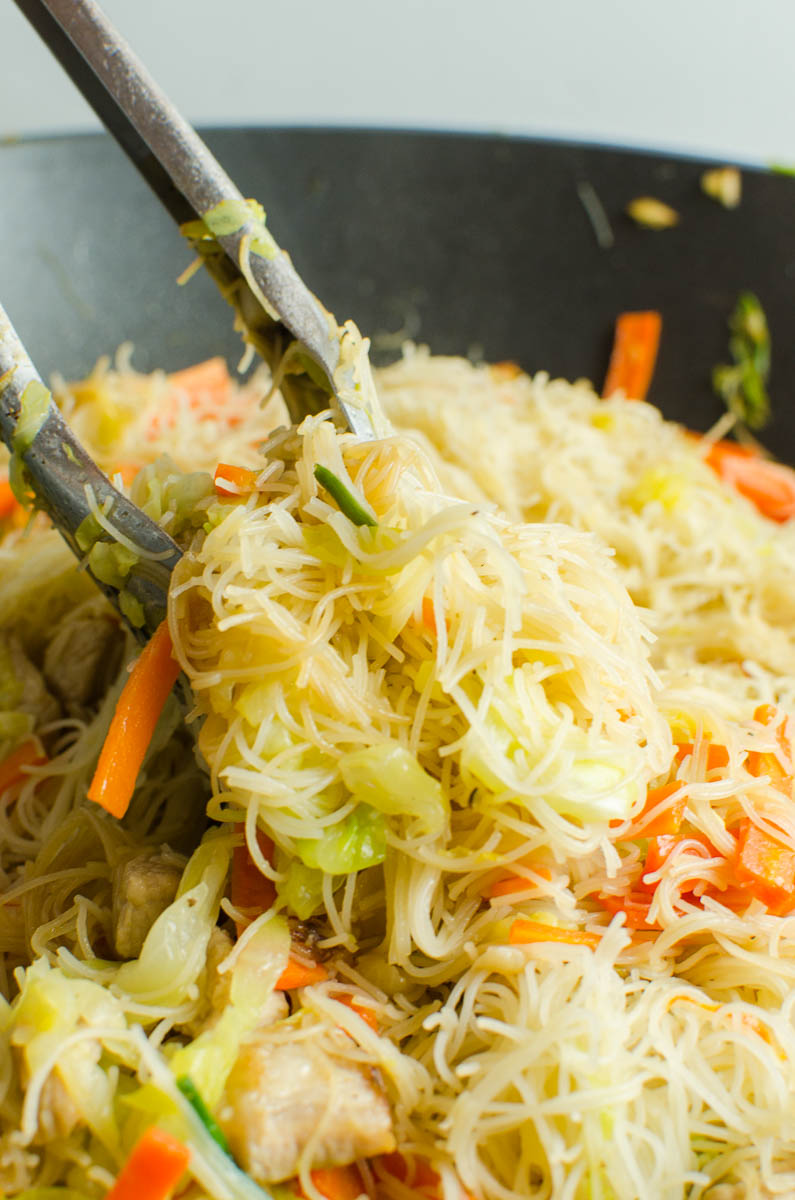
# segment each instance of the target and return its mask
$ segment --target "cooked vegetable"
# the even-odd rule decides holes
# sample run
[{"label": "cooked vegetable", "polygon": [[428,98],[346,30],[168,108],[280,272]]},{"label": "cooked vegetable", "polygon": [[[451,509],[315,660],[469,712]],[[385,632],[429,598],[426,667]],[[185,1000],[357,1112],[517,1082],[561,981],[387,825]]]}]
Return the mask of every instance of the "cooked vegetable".
[{"label": "cooked vegetable", "polygon": [[365,525],[373,527],[377,526],[377,521],[370,511],[358,500],[338,477],[322,464],[317,464],[314,469],[315,478],[329,493],[334,499],[342,512],[357,526]]},{"label": "cooked vegetable", "polygon": [[727,166],[709,169],[701,175],[701,187],[704,193],[728,209],[736,208],[741,201],[742,181],[740,172],[736,167]]},{"label": "cooked vegetable", "polygon": [[781,841],[771,836],[750,820],[744,820],[739,828],[735,876],[738,883],[748,888],[751,894],[775,911],[779,911],[782,907],[790,908],[795,905],[795,852],[784,841],[784,834]]},{"label": "cooked vegetable", "polygon": [[153,1125],[137,1142],[115,1183],[106,1196],[105,1200],[167,1200],[190,1164],[191,1153],[188,1147],[170,1134]]},{"label": "cooked vegetable", "polygon": [[662,324],[662,317],[657,311],[623,312],[616,320],[614,343],[602,394],[607,399],[619,390],[629,399],[642,400],[646,397],[653,375],[659,346]]},{"label": "cooked vegetable", "polygon": [[222,357],[216,356],[201,362],[171,373],[168,379],[174,387],[185,394],[194,405],[210,397],[221,406],[226,398],[230,387],[230,377],[226,362]]},{"label": "cooked vegetable", "polygon": [[180,1076],[176,1082],[180,1091],[190,1103],[205,1126],[210,1135],[225,1153],[230,1154],[229,1146],[226,1137],[202,1098],[195,1084],[189,1076]]},{"label": "cooked vegetable", "polygon": [[511,944],[516,945],[550,942],[585,946],[595,949],[601,943],[601,935],[579,929],[553,924],[539,917],[535,919],[525,919],[519,918],[513,921],[510,930],[509,939]]},{"label": "cooked vegetable", "polygon": [[0,763],[0,793],[24,780],[28,774],[26,768],[38,766],[46,763],[47,759],[43,753],[39,742],[32,738],[25,741]]},{"label": "cooked vegetable", "polygon": [[646,196],[634,198],[627,206],[625,211],[630,218],[638,224],[650,229],[657,230],[667,229],[676,225],[680,219],[679,215],[673,208],[657,198]]},{"label": "cooked vegetable", "polygon": [[795,514],[795,471],[790,467],[762,458],[753,450],[728,441],[718,441],[710,445],[705,455],[705,460],[722,479],[754,504],[761,514],[780,524],[789,521]]},{"label": "cooked vegetable", "polygon": [[88,793],[88,798],[99,804],[114,816],[122,817],[127,809],[135,788],[137,777],[153,735],[157,721],[180,671],[179,665],[172,655],[172,644],[167,622],[163,621],[138,658],[120,696]]},{"label": "cooked vegetable", "polygon": [[327,1200],[354,1200],[367,1193],[358,1168],[354,1163],[346,1166],[322,1168],[311,1171],[310,1176],[312,1183]]},{"label": "cooked vegetable", "polygon": [[[728,767],[730,759],[727,747],[721,744],[706,741],[706,771],[713,771]],[[694,755],[696,748],[693,743],[675,742],[677,762],[681,763],[686,757]],[[704,752],[702,747],[700,753]]]},{"label": "cooked vegetable", "polygon": [[[264,875],[252,858],[247,846],[243,844],[235,847],[233,853],[229,895],[234,907],[243,911],[251,919],[270,908],[276,898],[276,889],[273,881]],[[257,838],[260,849],[267,861],[272,858],[274,848],[273,843],[262,831],[258,831]],[[238,924],[238,935],[245,926]]]},{"label": "cooked vegetable", "polygon": [[669,804],[664,803],[671,797],[682,792],[682,783],[678,779],[648,791],[646,804],[637,824],[635,836],[650,837],[663,834],[674,834],[678,832],[683,819],[687,801],[685,795],[681,794]]},{"label": "cooked vegetable", "polygon": [[303,956],[291,953],[287,966],[279,977],[276,986],[278,990],[285,991],[303,987],[326,980],[328,976],[328,970],[320,963],[315,962]]},{"label": "cooked vegetable", "polygon": [[246,468],[220,463],[216,469],[214,476],[214,483],[216,491],[219,495],[226,497],[235,497],[252,492],[255,488],[258,472]]},{"label": "cooked vegetable", "polygon": [[34,500],[23,458],[32,445],[48,414],[52,400],[51,394],[41,381],[34,379],[27,384],[20,398],[19,412],[12,439],[12,451],[9,468],[9,480],[13,493],[20,505],[29,508],[33,506]]},{"label": "cooked vegetable", "polygon": [[770,402],[767,389],[771,358],[771,343],[766,317],[758,298],[752,292],[741,292],[728,322],[730,331],[729,350],[735,365],[721,364],[715,367],[712,374],[713,387],[731,412],[748,428],[758,430],[768,422],[770,417]]},{"label": "cooked vegetable", "polygon": [[12,516],[21,507],[15,495],[12,487],[10,483],[7,479],[0,478],[0,520],[5,520]]}]

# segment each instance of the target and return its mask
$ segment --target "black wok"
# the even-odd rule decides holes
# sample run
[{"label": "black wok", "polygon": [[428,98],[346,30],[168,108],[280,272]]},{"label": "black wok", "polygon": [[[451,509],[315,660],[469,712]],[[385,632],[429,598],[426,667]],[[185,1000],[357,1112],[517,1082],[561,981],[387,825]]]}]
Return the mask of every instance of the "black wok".
[{"label": "black wok", "polygon": [[[763,439],[781,457],[795,462],[793,297],[795,293],[795,179],[760,171],[745,171],[742,205],[726,212],[699,191],[704,163],[675,156],[500,137],[374,131],[245,129],[210,132],[208,144],[245,193],[263,200],[274,235],[291,251],[300,273],[340,319],[351,315],[375,340],[377,362],[394,355],[402,332],[437,351],[499,360],[512,357],[528,370],[602,381],[615,314],[624,309],[658,308],[664,319],[663,345],[650,397],[668,415],[702,430],[723,411],[708,382],[712,365],[727,358],[726,318],[742,288],[757,292],[768,315],[773,339],[772,397],[775,416]],[[0,294],[41,371],[77,376],[126,339],[136,343],[135,365],[173,369],[220,351],[235,362],[241,350],[228,311],[209,280],[199,277],[182,289],[174,282],[191,257],[169,219],[110,138],[100,135],[37,140],[0,146]],[[681,212],[680,226],[660,233],[640,228],[622,214],[627,201],[643,193],[658,196]],[[601,249],[577,192],[583,181],[591,184],[607,212],[616,238],[612,249]]]}]

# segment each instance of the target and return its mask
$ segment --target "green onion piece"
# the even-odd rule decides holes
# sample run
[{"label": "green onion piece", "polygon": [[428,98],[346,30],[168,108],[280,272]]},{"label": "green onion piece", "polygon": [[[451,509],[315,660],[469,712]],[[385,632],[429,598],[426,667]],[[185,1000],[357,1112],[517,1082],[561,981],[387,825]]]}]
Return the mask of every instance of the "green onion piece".
[{"label": "green onion piece", "polygon": [[336,502],[342,513],[357,526],[366,525],[372,527],[377,526],[377,520],[363,507],[339,478],[325,466],[317,464],[314,469],[314,475],[317,481],[326,489]]},{"label": "green onion piece", "polygon": [[761,429],[770,419],[770,403],[766,385],[770,370],[771,344],[766,317],[758,298],[750,292],[742,292],[728,321],[730,331],[729,348],[735,365],[719,364],[712,371],[713,387],[731,412],[750,429]]},{"label": "green onion piece", "polygon": [[225,1135],[207,1107],[192,1079],[185,1074],[176,1080],[177,1087],[193,1108],[205,1126],[210,1135],[225,1153],[231,1157],[231,1152]]}]

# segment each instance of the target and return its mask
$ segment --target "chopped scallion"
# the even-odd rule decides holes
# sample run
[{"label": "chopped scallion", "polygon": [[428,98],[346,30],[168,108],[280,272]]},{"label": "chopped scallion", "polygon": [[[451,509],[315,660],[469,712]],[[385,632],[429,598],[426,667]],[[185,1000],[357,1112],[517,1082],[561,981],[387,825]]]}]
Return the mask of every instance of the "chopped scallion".
[{"label": "chopped scallion", "polygon": [[231,1157],[231,1152],[226,1137],[202,1098],[192,1079],[188,1075],[178,1077],[176,1082],[179,1090],[191,1105],[205,1126],[209,1134],[225,1153]]},{"label": "chopped scallion", "polygon": [[377,521],[359,502],[356,498],[339,478],[325,466],[317,464],[314,469],[314,475],[317,481],[326,489],[336,502],[342,513],[357,526],[366,525],[372,527],[377,526]]},{"label": "chopped scallion", "polygon": [[770,403],[766,385],[770,369],[771,343],[766,317],[758,298],[750,292],[742,292],[728,321],[730,331],[729,348],[735,365],[720,364],[713,369],[712,378],[714,388],[732,413],[750,429],[761,429],[770,418]]}]

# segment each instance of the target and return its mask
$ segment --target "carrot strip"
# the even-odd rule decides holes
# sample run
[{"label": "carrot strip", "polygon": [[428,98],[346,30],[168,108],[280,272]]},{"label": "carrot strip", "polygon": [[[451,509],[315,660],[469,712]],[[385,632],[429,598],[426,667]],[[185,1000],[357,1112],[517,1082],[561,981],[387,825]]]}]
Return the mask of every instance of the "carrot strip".
[{"label": "carrot strip", "polygon": [[214,483],[217,494],[226,497],[238,497],[243,494],[252,492],[255,488],[258,472],[250,469],[223,463],[219,463],[214,474]]},{"label": "carrot strip", "polygon": [[645,806],[632,836],[655,837],[659,835],[670,835],[678,833],[684,816],[686,805],[686,797],[682,795],[654,817],[649,817],[667,798],[682,788],[681,781],[675,780],[657,788],[649,789]]},{"label": "carrot strip", "polygon": [[339,1002],[347,1006],[355,1013],[375,1032],[379,1033],[379,1026],[377,1017],[373,1009],[359,1003],[353,995],[346,993],[333,997]]},{"label": "carrot strip", "polygon": [[116,474],[120,475],[125,486],[130,486],[141,469],[141,464],[130,462],[120,462],[115,467],[111,473],[111,477]]},{"label": "carrot strip", "polygon": [[221,401],[225,398],[230,384],[230,377],[226,362],[222,357],[216,356],[170,374],[168,379],[172,385],[187,393],[190,400],[195,401],[211,397]]},{"label": "carrot strip", "polygon": [[88,793],[88,798],[119,818],[125,814],[134,790],[137,777],[162,709],[180,672],[180,667],[172,655],[172,644],[167,622],[163,620],[136,662],[119,698]]},{"label": "carrot strip", "polygon": [[739,831],[735,864],[735,879],[740,885],[748,888],[753,895],[771,908],[778,908],[795,900],[795,852],[753,824],[749,819],[742,823]]},{"label": "carrot strip", "polygon": [[632,892],[627,895],[618,895],[600,892],[599,901],[612,916],[622,912],[625,916],[625,928],[638,931],[659,930],[660,926],[655,922],[650,922],[649,915],[652,900],[648,893]]},{"label": "carrot strip", "polygon": [[595,948],[601,943],[601,935],[582,930],[560,927],[529,919],[517,918],[512,924],[509,936],[509,940],[512,945],[536,943],[553,942],[577,945],[584,945]]},{"label": "carrot strip", "polygon": [[[243,911],[252,919],[272,906],[276,897],[275,883],[260,871],[250,854],[246,843],[234,848],[230,876],[229,895],[232,905]],[[257,830],[258,845],[266,860],[271,861],[275,844],[262,831]],[[247,926],[248,922],[237,922],[238,937]],[[236,828],[242,830],[242,825]]]},{"label": "carrot strip", "polygon": [[302,987],[328,979],[328,972],[322,964],[310,961],[291,954],[286,967],[279,978],[275,986],[277,990],[290,990]]},{"label": "carrot strip", "polygon": [[106,1194],[105,1200],[166,1200],[187,1168],[191,1157],[189,1148],[172,1135],[153,1125],[139,1139],[111,1189]]},{"label": "carrot strip", "polygon": [[616,320],[614,343],[602,394],[604,398],[608,398],[618,391],[623,391],[628,399],[644,400],[648,391],[656,362],[661,333],[662,321],[660,313],[655,311],[623,312]]},{"label": "carrot strip", "polygon": [[[527,890],[537,885],[531,880],[525,876],[512,875],[493,881],[486,891],[490,898],[496,898]],[[547,880],[551,878],[551,871],[546,866],[530,866],[534,873]]]},{"label": "carrot strip", "polygon": [[795,472],[789,466],[763,459],[751,449],[726,441],[713,443],[704,457],[705,462],[715,471],[722,480],[752,502],[761,514],[778,523],[788,522],[795,514]]},{"label": "carrot strip", "polygon": [[[792,796],[792,775],[781,762],[776,754],[769,752],[750,751],[746,759],[746,768],[750,774],[756,777],[768,774],[772,785],[788,796]],[[760,724],[769,725],[773,724],[779,716],[778,710],[773,705],[763,704],[756,708],[753,719]],[[776,734],[777,741],[785,757],[792,762],[792,749],[787,733],[787,719],[785,715],[780,721]]]},{"label": "carrot strip", "polygon": [[381,1167],[382,1171],[413,1188],[423,1190],[430,1190],[435,1193],[440,1183],[440,1178],[438,1174],[431,1166],[427,1159],[418,1155],[412,1155],[408,1158],[398,1150],[380,1156],[375,1161],[376,1168]]},{"label": "carrot strip", "polygon": [[42,753],[40,746],[34,739],[27,739],[0,763],[0,793],[24,780],[27,775],[26,768],[45,764],[48,760]]},{"label": "carrot strip", "polygon": [[[726,768],[729,764],[729,755],[727,747],[718,743],[707,742],[706,767],[708,771]],[[677,763],[681,763],[685,757],[693,755],[695,750],[694,743],[674,743],[677,747],[676,758]]]},{"label": "carrot strip", "polygon": [[[314,1169],[309,1173],[313,1184],[321,1194],[329,1200],[355,1200],[366,1192],[361,1175],[355,1163],[344,1166]],[[300,1195],[305,1196],[304,1192],[300,1189]]]},{"label": "carrot strip", "polygon": [[0,519],[5,519],[14,515],[21,507],[15,496],[8,479],[0,479]]},{"label": "carrot strip", "polygon": [[[371,1162],[377,1181],[385,1180],[385,1176],[392,1176],[425,1200],[441,1200],[441,1180],[439,1175],[426,1158],[415,1154],[405,1155],[398,1150],[388,1154],[382,1155]],[[473,1200],[472,1195],[461,1186],[460,1190],[461,1200]],[[377,1189],[377,1196],[381,1192]]]},{"label": "carrot strip", "polygon": [[435,637],[437,633],[437,629],[433,599],[426,595],[422,601],[422,623]]}]

